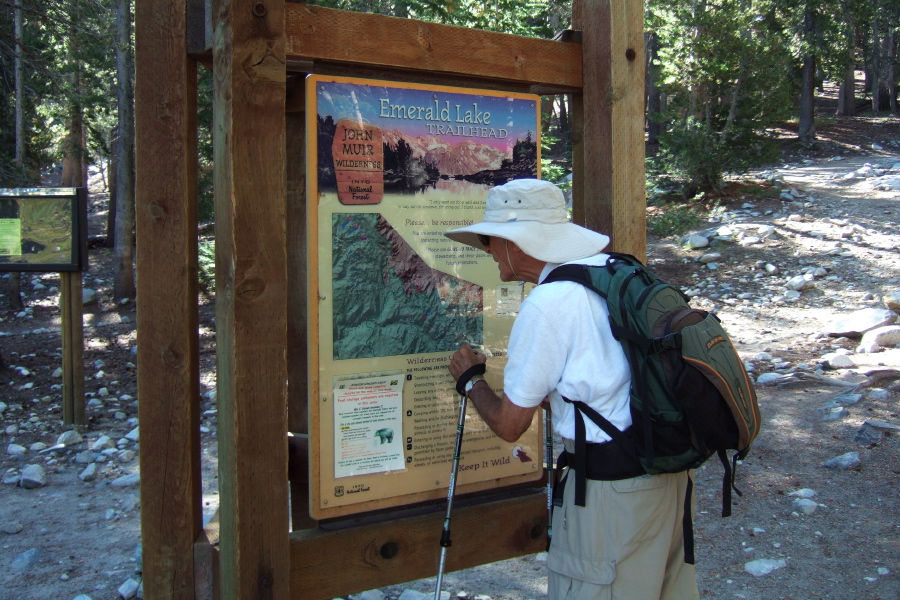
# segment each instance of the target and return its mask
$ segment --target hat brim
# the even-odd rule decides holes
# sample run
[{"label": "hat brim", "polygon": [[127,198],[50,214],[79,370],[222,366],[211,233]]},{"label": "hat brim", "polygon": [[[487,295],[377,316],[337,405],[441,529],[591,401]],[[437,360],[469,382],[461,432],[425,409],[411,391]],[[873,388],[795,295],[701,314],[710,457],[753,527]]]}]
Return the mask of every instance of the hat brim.
[{"label": "hat brim", "polygon": [[479,235],[504,238],[513,242],[528,255],[545,262],[562,263],[589,257],[603,251],[609,243],[609,237],[605,235],[571,223],[544,223],[533,221],[498,222],[483,222],[445,232],[445,236],[455,241],[484,250],[487,250],[478,238]]}]

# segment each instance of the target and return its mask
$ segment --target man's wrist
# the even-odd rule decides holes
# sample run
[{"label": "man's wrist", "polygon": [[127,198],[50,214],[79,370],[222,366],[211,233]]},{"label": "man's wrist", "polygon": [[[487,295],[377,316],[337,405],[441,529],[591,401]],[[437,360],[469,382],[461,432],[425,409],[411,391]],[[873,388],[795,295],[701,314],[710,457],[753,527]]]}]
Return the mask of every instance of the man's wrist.
[{"label": "man's wrist", "polygon": [[464,389],[466,396],[468,397],[476,384],[480,382],[484,382],[486,380],[480,375],[475,375],[465,384]]}]

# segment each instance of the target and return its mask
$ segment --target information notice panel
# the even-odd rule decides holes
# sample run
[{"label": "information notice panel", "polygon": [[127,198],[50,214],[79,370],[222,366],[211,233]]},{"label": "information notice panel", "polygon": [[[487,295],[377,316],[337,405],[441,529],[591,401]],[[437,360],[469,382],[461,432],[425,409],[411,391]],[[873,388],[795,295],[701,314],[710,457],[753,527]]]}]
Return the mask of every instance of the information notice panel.
[{"label": "information notice panel", "polygon": [[86,192],[85,188],[13,188],[0,190],[0,272],[11,271],[71,272],[87,270],[87,237]]},{"label": "information notice panel", "polygon": [[[307,79],[308,151],[308,213],[311,465],[311,513],[317,520],[445,497],[451,469],[459,403],[447,366],[452,354],[464,340],[492,355],[486,379],[493,389],[502,394],[502,375],[510,329],[527,290],[523,284],[500,282],[495,262],[487,253],[453,243],[442,232],[482,220],[488,189],[512,179],[537,176],[540,159],[539,96],[313,75]],[[495,437],[471,405],[467,413],[456,491],[466,493],[537,480],[543,474],[540,418],[514,445]]]}]

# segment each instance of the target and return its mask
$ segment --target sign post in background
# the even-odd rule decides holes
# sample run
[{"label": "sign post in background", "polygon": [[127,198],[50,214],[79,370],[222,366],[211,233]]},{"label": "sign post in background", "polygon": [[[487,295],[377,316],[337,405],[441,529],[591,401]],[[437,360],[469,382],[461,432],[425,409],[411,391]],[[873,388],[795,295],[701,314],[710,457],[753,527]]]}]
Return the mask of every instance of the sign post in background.
[{"label": "sign post in background", "polygon": [[[307,86],[309,146],[308,243],[310,283],[310,427],[316,441],[311,447],[311,512],[317,520],[445,497],[456,429],[457,397],[447,367],[452,354],[464,340],[493,356],[486,380],[497,391],[502,393],[502,374],[510,328],[526,291],[523,285],[500,282],[495,263],[488,254],[444,238],[443,232],[482,219],[488,189],[512,179],[537,176],[540,159],[539,96],[324,76],[309,76]],[[461,494],[538,480],[542,476],[540,424],[536,423],[515,445],[495,436],[473,409],[468,412],[459,475]]]},{"label": "sign post in background", "polygon": [[0,190],[0,272],[34,271],[59,273],[63,384],[63,423],[81,425],[85,423],[84,398],[82,272],[88,269],[86,188],[15,188]]}]

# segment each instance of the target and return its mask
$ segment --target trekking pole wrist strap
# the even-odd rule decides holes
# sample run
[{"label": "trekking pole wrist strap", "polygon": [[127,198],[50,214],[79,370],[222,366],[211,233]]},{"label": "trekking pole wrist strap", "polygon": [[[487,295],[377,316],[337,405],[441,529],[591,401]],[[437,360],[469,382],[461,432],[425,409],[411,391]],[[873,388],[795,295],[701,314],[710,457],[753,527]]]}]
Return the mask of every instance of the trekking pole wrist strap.
[{"label": "trekking pole wrist strap", "polygon": [[465,395],[465,388],[467,383],[475,376],[482,375],[486,372],[486,365],[483,363],[479,363],[470,367],[461,374],[456,384],[456,390],[460,396]]}]

